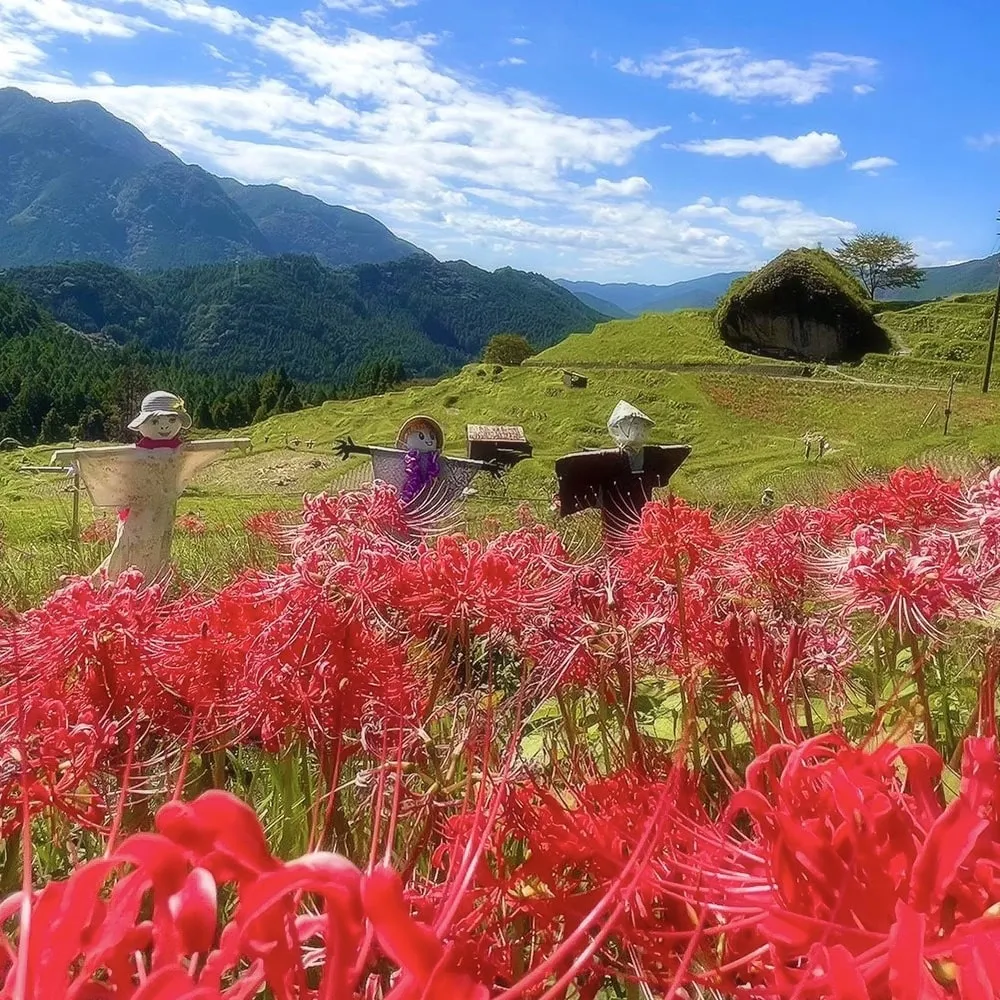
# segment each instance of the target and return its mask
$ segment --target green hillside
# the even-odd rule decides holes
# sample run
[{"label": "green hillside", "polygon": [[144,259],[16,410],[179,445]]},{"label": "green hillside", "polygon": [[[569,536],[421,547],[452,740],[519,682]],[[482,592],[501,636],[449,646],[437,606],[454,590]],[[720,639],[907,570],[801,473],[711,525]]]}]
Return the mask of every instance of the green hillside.
[{"label": "green hillside", "polygon": [[[568,452],[611,444],[604,423],[619,398],[630,400],[657,421],[652,440],[689,442],[693,454],[674,479],[676,492],[696,501],[737,510],[758,506],[764,488],[774,489],[776,502],[815,499],[852,481],[859,473],[885,471],[900,464],[934,462],[953,472],[967,472],[980,461],[1000,458],[1000,402],[971,382],[956,387],[949,435],[942,434],[949,375],[964,366],[902,354],[880,357],[880,371],[864,363],[834,367],[755,362],[721,346],[712,331],[710,313],[691,312],[601,324],[591,335],[572,337],[518,369],[474,364],[432,385],[414,385],[379,396],[336,402],[268,418],[250,428],[254,453],[227,459],[205,472],[183,498],[180,512],[198,514],[210,527],[204,540],[181,537],[178,542],[187,580],[218,579],[259,554],[249,550],[239,524],[256,510],[299,509],[302,494],[360,485],[370,474],[364,458],[342,462],[332,453],[335,440],[347,434],[362,443],[391,444],[403,419],[419,411],[435,415],[446,427],[446,453],[464,455],[467,423],[520,423],[534,446],[534,455],[497,482],[481,476],[464,510],[469,531],[478,531],[487,515],[512,523],[517,507],[526,502],[541,518],[553,520],[554,461]],[[5,589],[27,602],[55,584],[60,573],[97,564],[104,550],[95,542],[75,551],[67,545],[70,505],[62,483],[17,475],[20,456],[0,456],[0,599]],[[975,326],[977,302],[953,301],[890,315],[900,342],[919,334],[929,315],[942,318],[943,339],[963,340],[964,321]],[[560,368],[589,364],[587,389],[566,388]],[[804,437],[822,434],[829,448],[821,461],[805,456]],[[589,537],[592,517],[566,526]],[[47,463],[50,449],[27,453],[30,460]],[[84,525],[94,515],[84,500]]]},{"label": "green hillside", "polygon": [[995,289],[1000,271],[1000,253],[986,258],[956,264],[924,269],[924,280],[918,288],[895,289],[880,293],[879,297],[888,300],[925,300],[948,297],[960,294],[972,294]]},{"label": "green hillside", "polygon": [[244,186],[191,166],[94,102],[52,103],[13,88],[0,88],[0,145],[3,167],[0,171],[0,268],[89,260],[147,270],[274,256],[283,253],[312,254],[331,266],[398,259],[424,252],[398,237],[372,217],[276,185]]},{"label": "green hillside", "polygon": [[177,353],[187,364],[259,374],[279,367],[300,380],[339,384],[350,382],[363,362],[390,356],[399,360],[408,376],[436,376],[477,358],[490,338],[497,333],[522,333],[536,349],[547,347],[572,332],[589,330],[603,317],[545,277],[505,268],[491,273],[462,262],[441,263],[428,256],[413,256],[405,260],[334,270],[321,265],[314,257],[285,257],[141,275],[105,265],[87,262],[8,271],[4,276],[73,328],[125,343],[134,338],[145,347]]},{"label": "green hillside", "polygon": [[684,310],[668,314],[649,313],[633,320],[618,320],[600,325],[592,333],[572,335],[532,359],[530,363],[568,367],[656,365],[701,364],[710,363],[740,365],[751,364],[755,359],[724,345],[713,327],[712,312],[705,310]]}]

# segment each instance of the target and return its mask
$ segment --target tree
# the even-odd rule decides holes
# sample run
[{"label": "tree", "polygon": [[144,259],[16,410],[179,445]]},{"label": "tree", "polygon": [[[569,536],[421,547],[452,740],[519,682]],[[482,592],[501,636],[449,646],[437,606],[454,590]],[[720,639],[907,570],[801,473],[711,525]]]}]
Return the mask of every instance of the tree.
[{"label": "tree", "polygon": [[911,244],[887,233],[865,232],[849,240],[841,240],[841,246],[833,253],[840,264],[857,276],[873,300],[878,289],[890,289],[906,287],[918,288],[924,278],[924,272],[915,266],[917,255]]},{"label": "tree", "polygon": [[521,364],[535,352],[524,336],[511,334],[497,334],[490,339],[483,352],[482,362],[513,366]]}]

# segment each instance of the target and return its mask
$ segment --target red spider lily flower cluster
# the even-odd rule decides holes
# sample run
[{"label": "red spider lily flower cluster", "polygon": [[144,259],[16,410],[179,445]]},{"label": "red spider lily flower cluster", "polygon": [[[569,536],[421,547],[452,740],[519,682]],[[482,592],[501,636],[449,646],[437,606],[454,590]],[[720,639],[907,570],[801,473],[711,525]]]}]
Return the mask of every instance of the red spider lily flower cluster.
[{"label": "red spider lily flower cluster", "polygon": [[198,537],[205,534],[207,527],[205,520],[199,515],[192,513],[187,513],[176,518],[176,529],[180,532],[187,535]]},{"label": "red spider lily flower cluster", "polygon": [[[816,507],[785,506],[751,523],[725,522],[676,498],[647,504],[638,523],[608,550],[578,557],[524,509],[515,530],[430,537],[389,487],[307,499],[298,528],[277,514],[259,515],[246,527],[284,552],[276,569],[245,571],[213,594],[146,585],[138,575],[70,581],[40,606],[0,625],[0,837],[57,822],[111,837],[106,856],[5,905],[4,920],[23,914],[5,949],[7,996],[239,997],[470,1000],[596,998],[608,977],[673,995],[703,987],[738,996],[845,1000],[998,996],[1000,824],[995,702],[1000,663],[989,617],[1000,599],[1000,474],[963,484],[928,470],[899,470],[882,483],[865,483]],[[344,849],[283,862],[267,847],[259,817],[220,791],[161,807],[154,832],[117,839],[143,821],[129,810],[136,780],[182,790],[192,756],[217,757],[211,781],[227,782],[225,754],[246,752],[281,769],[300,752],[315,824],[310,843]],[[941,664],[953,643],[971,680],[959,692]],[[949,779],[941,744],[957,769],[964,749],[961,781]]]},{"label": "red spider lily flower cluster", "polygon": [[[21,914],[17,940],[0,941],[0,969],[5,977],[0,997],[42,997],[71,1000],[113,996],[137,1000],[238,1000],[258,996],[265,987],[276,1000],[356,1000],[382,995],[398,1000],[419,996],[441,1000],[487,1000],[487,990],[451,967],[446,947],[430,928],[414,920],[404,899],[402,881],[392,869],[379,865],[366,874],[336,853],[315,852],[284,863],[271,854],[258,819],[249,807],[225,792],[207,792],[190,804],[170,802],[156,815],[156,832],[133,835],[107,856],[79,867],[66,882],[52,882],[36,894],[15,894],[0,905],[3,921]],[[391,991],[379,994],[378,949],[398,967]],[[222,895],[230,897],[226,911],[221,906]]]}]

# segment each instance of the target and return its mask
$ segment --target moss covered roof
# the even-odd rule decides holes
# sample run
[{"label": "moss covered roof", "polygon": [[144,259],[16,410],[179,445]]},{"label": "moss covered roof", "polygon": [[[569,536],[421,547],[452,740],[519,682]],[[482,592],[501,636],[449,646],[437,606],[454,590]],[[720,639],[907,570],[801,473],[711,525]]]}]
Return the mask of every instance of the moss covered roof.
[{"label": "moss covered roof", "polygon": [[862,354],[871,351],[886,351],[891,346],[887,336],[874,317],[873,305],[858,280],[842,268],[831,255],[822,250],[804,248],[784,252],[759,270],[733,283],[714,311],[716,326],[723,339],[730,340],[742,315],[797,316],[801,319],[827,324],[842,330],[850,345],[850,353]]}]

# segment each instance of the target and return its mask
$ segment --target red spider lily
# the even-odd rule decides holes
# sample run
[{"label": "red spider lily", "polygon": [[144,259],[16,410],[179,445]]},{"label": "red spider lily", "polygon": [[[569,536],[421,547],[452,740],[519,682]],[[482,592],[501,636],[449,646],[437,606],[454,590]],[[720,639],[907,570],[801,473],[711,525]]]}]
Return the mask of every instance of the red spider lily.
[{"label": "red spider lily", "polygon": [[100,518],[93,521],[84,528],[80,535],[80,541],[86,543],[106,543],[113,542],[116,536],[117,523],[107,518]]},{"label": "red spider lily", "polygon": [[250,534],[276,547],[282,546],[289,538],[292,520],[289,514],[279,511],[263,511],[249,516],[244,522],[244,528]]},{"label": "red spider lily", "polygon": [[433,627],[447,621],[455,628],[475,634],[486,634],[494,630],[508,634],[520,634],[527,617],[546,608],[566,586],[564,573],[557,563],[565,558],[560,542],[546,533],[524,529],[485,544],[458,537],[442,537],[433,547],[420,545],[415,561],[406,569],[406,591],[401,602],[409,612],[414,634],[425,635]]},{"label": "red spider lily", "polygon": [[192,513],[187,513],[177,518],[175,526],[177,530],[183,533],[195,537],[203,536],[208,528],[203,518],[196,514]]},{"label": "red spider lily", "polygon": [[109,721],[136,719],[142,722],[167,719],[177,710],[176,700],[159,680],[149,646],[166,608],[162,586],[144,586],[141,575],[130,570],[113,581],[74,580],[49,598],[41,607],[23,614],[0,653],[0,667],[7,676],[19,675],[30,692],[65,702],[71,709],[83,712],[93,711],[97,717]]},{"label": "red spider lily", "polygon": [[[107,772],[109,761],[118,745],[116,728],[96,720],[92,711],[71,719],[65,704],[57,700],[30,699],[19,713],[10,713],[0,733],[0,836],[7,837],[21,827],[24,807],[33,815],[43,809],[55,809],[64,816],[86,827],[98,827],[107,820],[106,805],[99,778]],[[16,698],[17,692],[9,688],[3,696]]]},{"label": "red spider lily", "polygon": [[[627,974],[629,949],[655,947],[660,960],[667,961],[651,931],[677,925],[691,928],[685,906],[661,893],[654,860],[672,834],[670,818],[685,807],[700,815],[693,786],[680,772],[656,781],[631,770],[603,777],[548,784],[524,784],[506,789],[501,814],[459,909],[454,928],[456,965],[482,981],[511,982],[531,961],[531,954],[554,955],[572,931],[591,927],[593,909],[620,892],[617,918],[603,924],[605,939],[575,971],[578,985],[612,974]],[[445,840],[434,855],[435,866],[446,866],[463,851],[474,818],[462,814],[449,822]],[[440,903],[440,889],[424,885],[418,897],[419,907],[430,914]],[[633,868],[626,893],[621,888],[623,873]]]},{"label": "red spider lily", "polygon": [[869,525],[885,531],[906,534],[919,533],[929,528],[944,530],[959,527],[963,520],[962,487],[959,480],[945,478],[929,467],[919,470],[900,468],[891,473],[886,481],[866,484],[839,495],[828,507],[829,526],[842,537],[848,536],[857,525]]},{"label": "red spider lily", "polygon": [[785,617],[803,615],[805,601],[815,597],[819,578],[816,565],[821,546],[832,544],[835,534],[833,521],[825,511],[808,508],[784,507],[765,520],[752,526],[736,544],[728,557],[731,582],[738,596],[756,603],[764,602]]},{"label": "red spider lily", "polygon": [[693,574],[710,554],[720,549],[724,542],[723,535],[713,526],[709,512],[691,506],[679,499],[671,497],[668,501],[647,503],[637,524],[626,535],[628,553],[622,560],[623,571],[638,576],[650,575],[661,581],[674,583]]},{"label": "red spider lily", "polygon": [[945,621],[981,615],[986,607],[994,601],[996,593],[993,581],[983,575],[964,557],[953,535],[930,534],[913,537],[908,544],[891,542],[870,528],[862,527],[854,531],[851,545],[840,559],[834,572],[834,587],[846,614],[862,611],[875,615],[880,626],[891,625],[902,635],[936,635]]},{"label": "red spider lily", "polygon": [[1000,951],[1000,882],[996,875],[1000,849],[997,797],[1000,769],[995,740],[969,740],[960,794],[944,808],[936,789],[942,761],[929,747],[884,745],[871,753],[856,749],[828,734],[797,746],[776,746],[747,770],[747,789],[733,796],[728,816],[749,815],[754,834],[714,840],[702,827],[698,853],[691,857],[685,887],[692,905],[706,904],[712,911],[702,948],[714,939],[725,947],[726,976],[697,976],[702,982],[789,998],[859,997],[884,1000],[905,996],[946,997],[952,994],[940,984],[958,984],[958,996],[993,996],[998,980],[994,959]]},{"label": "red spider lily", "polygon": [[[385,997],[442,1000],[486,1000],[486,989],[447,969],[441,940],[409,915],[398,876],[382,866],[366,877],[345,858],[320,851],[283,864],[271,855],[258,820],[250,808],[225,792],[207,792],[189,805],[173,802],[162,807],[157,817],[158,833],[131,836],[111,856],[79,867],[68,881],[50,883],[29,901],[19,894],[0,904],[3,919],[22,913],[20,940],[4,939],[2,951],[5,981],[0,997],[28,996],[72,1000],[110,996],[146,1000],[251,998],[266,986],[277,1000],[343,1000],[375,996],[367,967],[366,924],[401,970],[395,986]],[[219,890],[225,886],[237,901],[228,920],[219,910]],[[102,888],[111,879],[113,887],[106,899]]]},{"label": "red spider lily", "polygon": [[355,531],[405,539],[413,535],[413,524],[394,488],[377,481],[364,490],[350,491],[333,496],[324,494],[305,498],[303,508],[303,525],[295,535],[294,552],[301,555],[312,549],[339,545],[345,536]]}]

